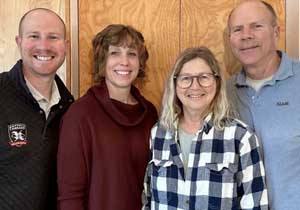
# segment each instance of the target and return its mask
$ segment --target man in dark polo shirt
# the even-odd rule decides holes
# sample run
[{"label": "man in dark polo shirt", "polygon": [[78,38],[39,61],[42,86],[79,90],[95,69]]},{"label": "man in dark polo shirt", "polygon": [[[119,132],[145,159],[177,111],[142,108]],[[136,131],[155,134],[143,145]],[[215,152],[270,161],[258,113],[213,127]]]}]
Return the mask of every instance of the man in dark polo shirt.
[{"label": "man in dark polo shirt", "polygon": [[57,70],[64,62],[68,42],[66,39],[66,31],[64,22],[57,14],[50,10],[42,8],[36,8],[26,13],[21,19],[19,25],[19,33],[16,38],[16,42],[20,50],[21,58],[9,72],[0,73],[0,210],[56,210],[56,159],[58,140],[58,133],[60,118],[73,101],[73,98],[61,80],[56,74]]}]

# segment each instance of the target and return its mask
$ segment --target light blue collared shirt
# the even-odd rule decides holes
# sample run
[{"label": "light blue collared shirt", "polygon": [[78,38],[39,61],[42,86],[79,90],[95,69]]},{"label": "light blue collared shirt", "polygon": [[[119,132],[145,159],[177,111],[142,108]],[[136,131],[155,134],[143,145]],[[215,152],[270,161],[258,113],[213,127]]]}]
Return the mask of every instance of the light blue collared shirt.
[{"label": "light blue collared shirt", "polygon": [[271,210],[299,210],[300,205],[300,201],[299,197],[300,193],[300,103],[300,96],[299,92],[300,86],[300,62],[292,60],[285,53],[277,51],[281,58],[281,64],[271,80],[267,81],[257,92],[246,84],[245,70],[243,70],[231,77],[227,84],[228,96],[240,115],[240,118],[250,126],[256,133],[262,142],[264,151],[264,159],[265,163]]}]

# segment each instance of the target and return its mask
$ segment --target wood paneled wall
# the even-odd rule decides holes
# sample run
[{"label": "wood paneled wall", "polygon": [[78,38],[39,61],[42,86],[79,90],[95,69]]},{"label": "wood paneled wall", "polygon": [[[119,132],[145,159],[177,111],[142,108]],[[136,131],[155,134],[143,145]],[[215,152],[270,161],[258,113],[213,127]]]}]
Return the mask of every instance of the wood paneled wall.
[{"label": "wood paneled wall", "polygon": [[[131,0],[79,0],[79,46],[80,68],[80,95],[84,94],[88,88],[92,85],[92,60],[91,41],[96,33],[103,29],[107,25],[113,23],[120,23],[132,25],[144,34],[150,56],[148,64],[147,80],[140,88],[143,94],[159,108],[165,79],[178,54],[185,48],[195,46],[206,45],[213,51],[220,63],[223,71],[227,76],[231,74],[239,68],[239,65],[232,55],[228,46],[226,30],[227,16],[239,0],[220,0],[216,1],[206,0]],[[285,50],[285,0],[276,1],[266,0],[273,5],[278,14],[281,26],[281,38],[279,44],[280,49]]]},{"label": "wood paneled wall", "polygon": [[[16,62],[20,57],[18,48],[15,42],[15,38],[18,33],[18,24],[20,19],[24,13],[33,8],[40,7],[47,8],[51,9],[56,12],[64,19],[66,19],[66,0],[0,0],[0,35],[0,72],[9,70]],[[60,76],[66,81],[66,67],[67,66],[63,65],[59,72]]]},{"label": "wood paneled wall", "polygon": [[[88,88],[92,85],[92,62],[91,41],[95,34],[101,30],[107,25],[113,23],[120,23],[132,25],[143,33],[150,53],[150,58],[148,62],[147,77],[146,81],[143,85],[139,85],[142,93],[158,107],[160,106],[161,97],[164,86],[164,82],[177,56],[183,49],[193,46],[206,45],[213,51],[220,63],[224,73],[228,76],[240,67],[230,52],[226,38],[226,26],[227,16],[231,10],[240,0],[220,0],[216,1],[206,0],[118,0],[78,0],[79,6],[78,18],[79,22],[79,59],[80,79],[79,83],[80,89],[80,95],[84,94]],[[30,9],[37,7],[43,7],[52,9],[59,14],[62,18],[66,20],[68,33],[70,25],[68,21],[70,0],[0,0],[0,71],[9,70],[19,57],[19,51],[15,43],[15,37],[18,31],[18,23],[21,16]],[[281,38],[279,44],[279,49],[285,50],[285,0],[276,1],[266,0],[273,5],[278,14],[281,27]],[[66,64],[59,71],[60,76],[65,80],[70,70],[66,71]]]},{"label": "wood paneled wall", "polygon": [[[163,86],[163,82],[170,67],[179,51],[180,28],[179,24],[180,14],[180,5],[178,0],[159,1],[155,0],[151,1],[147,0],[115,0],[105,1],[81,0],[79,6],[80,13],[79,20],[79,38],[80,60],[80,93],[83,94],[92,85],[92,62],[91,41],[95,34],[100,31],[109,24],[114,23],[120,23],[132,25],[143,33],[150,56],[147,72],[147,80],[143,85],[142,89],[149,99],[156,102],[156,106],[159,103]],[[155,86],[153,81],[156,81]]]},{"label": "wood paneled wall", "polygon": [[[220,0],[216,1],[206,0],[182,0],[182,31],[181,29],[182,37],[181,43],[182,43],[181,51],[187,47],[206,45],[212,50],[219,62],[225,75],[228,76],[240,69],[240,65],[235,59],[232,54],[228,44],[228,37],[226,28],[228,15],[233,8],[241,1],[239,0]],[[285,0],[280,0],[276,1],[272,0],[265,0],[272,5],[278,14],[281,27],[281,37],[279,43],[279,49],[285,50]]]}]

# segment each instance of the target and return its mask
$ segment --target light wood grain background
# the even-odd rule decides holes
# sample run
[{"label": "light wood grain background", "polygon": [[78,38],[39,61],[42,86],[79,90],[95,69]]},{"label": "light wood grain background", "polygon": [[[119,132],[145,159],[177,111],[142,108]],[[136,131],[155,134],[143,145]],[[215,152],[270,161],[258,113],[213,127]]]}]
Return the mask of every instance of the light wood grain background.
[{"label": "light wood grain background", "polygon": [[[139,30],[144,34],[149,51],[150,57],[148,64],[147,80],[140,88],[143,94],[159,109],[164,84],[171,67],[180,51],[188,47],[205,45],[211,49],[216,56],[220,63],[224,74],[228,76],[239,69],[239,65],[232,55],[228,46],[226,31],[227,15],[240,0],[151,0],[79,0],[79,46],[80,68],[80,95],[84,94],[88,88],[92,85],[92,62],[91,41],[95,34],[109,24],[116,23],[130,24]],[[285,0],[271,1],[273,0],[266,0],[273,5],[278,14],[281,26],[281,38],[279,44],[279,49],[285,50]]]},{"label": "light wood grain background", "polygon": [[[92,68],[92,63],[91,40],[97,32],[101,30],[107,25],[113,23],[120,23],[132,25],[143,33],[150,55],[147,72],[148,76],[146,81],[143,86],[143,92],[154,101],[160,101],[161,93],[163,86],[163,82],[169,68],[179,51],[179,43],[180,33],[179,22],[180,14],[179,7],[180,5],[178,0],[158,1],[139,0],[133,1],[104,1],[82,0],[79,6],[80,10],[79,25],[80,72],[80,93],[83,94],[91,86],[92,78],[91,72]],[[154,85],[156,89],[152,89]]]},{"label": "light wood grain background", "polygon": [[[0,71],[8,71],[16,62],[20,57],[18,48],[15,42],[15,38],[18,33],[18,24],[20,19],[28,10],[39,7],[51,9],[57,13],[65,20],[66,15],[66,0],[0,0]],[[64,64],[59,71],[59,75],[61,76],[64,81],[66,81],[66,64]]]},{"label": "light wood grain background", "polygon": [[[118,23],[129,24],[141,31],[144,35],[150,55],[147,72],[148,75],[145,83],[139,86],[143,94],[159,108],[165,80],[178,54],[185,48],[195,46],[206,45],[213,51],[220,63],[224,73],[227,77],[238,69],[239,65],[232,55],[227,42],[226,27],[227,17],[232,8],[240,1],[237,0],[137,0],[78,0],[79,66],[79,89],[80,95],[84,94],[88,88],[92,86],[92,62],[91,41],[95,34],[111,23]],[[19,57],[19,52],[15,42],[15,37],[17,33],[19,18],[27,11],[32,8],[39,7],[50,8],[59,14],[62,18],[66,20],[68,37],[70,34],[70,25],[69,18],[70,10],[78,8],[70,8],[70,1],[76,0],[0,0],[0,71],[9,70]],[[281,28],[281,38],[279,44],[279,49],[285,50],[285,0],[266,0],[273,5],[279,17]],[[60,76],[65,80],[70,88],[70,79],[69,75],[71,70],[68,62],[59,70]],[[67,62],[71,58],[67,56]]]}]

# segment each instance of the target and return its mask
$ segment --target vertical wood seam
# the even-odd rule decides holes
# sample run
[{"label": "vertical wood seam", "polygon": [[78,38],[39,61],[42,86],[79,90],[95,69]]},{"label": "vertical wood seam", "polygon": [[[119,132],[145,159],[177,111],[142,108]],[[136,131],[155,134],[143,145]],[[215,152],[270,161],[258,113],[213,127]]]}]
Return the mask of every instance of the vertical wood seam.
[{"label": "vertical wood seam", "polygon": [[179,50],[178,55],[182,50],[182,0],[179,0]]},{"label": "vertical wood seam", "polygon": [[70,35],[71,41],[70,39],[71,45],[71,92],[75,98],[78,98],[79,96],[80,85],[79,80],[79,73],[80,69],[79,64],[79,24],[78,18],[80,17],[78,16],[79,12],[78,1],[80,0],[71,0],[70,3],[70,29],[71,33]]}]

